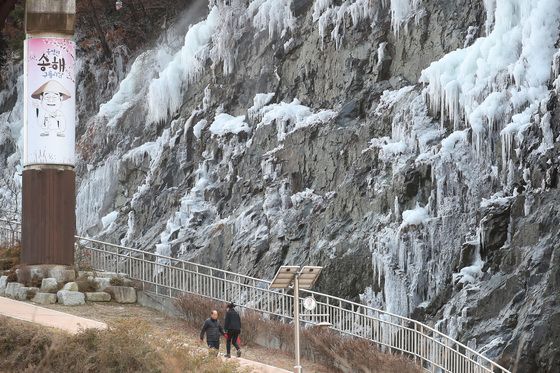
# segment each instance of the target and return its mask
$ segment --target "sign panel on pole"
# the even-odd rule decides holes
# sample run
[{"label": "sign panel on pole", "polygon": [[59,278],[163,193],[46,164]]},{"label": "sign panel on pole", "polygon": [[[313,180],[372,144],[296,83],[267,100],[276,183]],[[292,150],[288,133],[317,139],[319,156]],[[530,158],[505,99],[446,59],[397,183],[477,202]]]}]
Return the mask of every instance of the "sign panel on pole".
[{"label": "sign panel on pole", "polygon": [[71,40],[63,38],[30,38],[25,40],[24,51],[26,61],[24,77],[25,106],[24,111],[24,166],[48,164],[65,165],[73,166],[75,162],[75,108],[76,104],[75,93],[75,43]]}]

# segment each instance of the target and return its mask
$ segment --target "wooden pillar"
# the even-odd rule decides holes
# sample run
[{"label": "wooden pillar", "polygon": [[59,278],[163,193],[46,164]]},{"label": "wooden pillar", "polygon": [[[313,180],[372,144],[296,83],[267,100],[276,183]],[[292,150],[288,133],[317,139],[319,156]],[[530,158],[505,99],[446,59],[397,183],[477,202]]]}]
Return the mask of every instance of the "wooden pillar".
[{"label": "wooden pillar", "polygon": [[24,160],[22,200],[22,245],[21,262],[28,265],[47,264],[74,265],[75,206],[75,102],[75,46],[73,40],[75,17],[75,0],[27,0],[25,24],[27,36],[24,47],[25,62],[24,105]]}]

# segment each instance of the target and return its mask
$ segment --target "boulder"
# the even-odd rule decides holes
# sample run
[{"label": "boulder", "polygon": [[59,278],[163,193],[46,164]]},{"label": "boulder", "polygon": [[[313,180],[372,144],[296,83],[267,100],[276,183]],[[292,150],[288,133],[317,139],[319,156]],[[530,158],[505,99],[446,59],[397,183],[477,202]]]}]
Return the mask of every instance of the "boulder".
[{"label": "boulder", "polygon": [[5,294],[6,297],[15,299],[16,296],[19,290],[19,289],[23,287],[23,285],[17,282],[10,282],[12,283],[8,283],[6,287]]},{"label": "boulder", "polygon": [[14,299],[18,300],[23,301],[33,298],[35,295],[39,290],[39,288],[33,287],[22,287],[24,286],[17,288],[17,290],[15,293]]},{"label": "boulder", "polygon": [[127,276],[128,275],[124,273],[108,272],[97,272],[96,275],[96,277],[101,278],[106,278],[110,279],[112,278],[121,277],[123,278]]},{"label": "boulder", "polygon": [[25,266],[21,268],[16,269],[16,273],[18,282],[23,283],[40,283],[45,276],[45,267],[38,265],[36,266]]},{"label": "boulder", "polygon": [[111,286],[110,283],[110,278],[94,278],[94,282],[96,283],[98,292],[99,291],[105,291],[107,287]]},{"label": "boulder", "polygon": [[96,275],[94,271],[78,271],[78,276],[79,278],[90,277],[96,277]]},{"label": "boulder", "polygon": [[118,303],[135,303],[137,299],[136,291],[133,287],[123,286],[109,286],[105,291],[110,294],[114,300]]},{"label": "boulder", "polygon": [[111,296],[109,293],[105,292],[87,292],[85,293],[86,299],[87,301],[94,302],[108,302],[111,300]]},{"label": "boulder", "polygon": [[32,302],[40,304],[52,304],[56,303],[57,299],[57,295],[52,293],[36,293],[34,297],[31,300]]},{"label": "boulder", "polygon": [[64,266],[55,266],[48,269],[48,277],[55,278],[57,282],[61,283],[72,282],[70,281],[75,281],[76,277],[75,271],[72,269],[68,269],[68,267]]},{"label": "boulder", "polygon": [[58,283],[56,279],[54,278],[44,278],[42,281],[40,290],[44,293],[55,293],[59,290],[58,287]]},{"label": "boulder", "polygon": [[81,305],[85,304],[85,297],[83,293],[77,291],[59,290],[57,294],[58,303],[68,306],[74,306]]},{"label": "boulder", "polygon": [[62,290],[64,290],[76,292],[79,290],[78,284],[75,282],[69,282],[65,284]]},{"label": "boulder", "polygon": [[0,296],[3,296],[5,293],[6,288],[7,284],[7,276],[0,276]]}]

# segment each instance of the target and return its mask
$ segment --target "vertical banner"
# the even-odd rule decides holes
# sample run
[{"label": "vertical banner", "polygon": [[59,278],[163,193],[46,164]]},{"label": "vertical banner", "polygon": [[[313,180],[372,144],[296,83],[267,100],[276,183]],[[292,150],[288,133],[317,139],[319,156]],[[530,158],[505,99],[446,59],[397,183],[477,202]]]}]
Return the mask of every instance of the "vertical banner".
[{"label": "vertical banner", "polygon": [[52,164],[73,166],[75,162],[75,108],[76,104],[75,93],[75,45],[73,41],[65,38],[30,38],[25,40],[24,50],[25,58],[24,89],[25,95],[24,106],[24,166],[43,164]]}]

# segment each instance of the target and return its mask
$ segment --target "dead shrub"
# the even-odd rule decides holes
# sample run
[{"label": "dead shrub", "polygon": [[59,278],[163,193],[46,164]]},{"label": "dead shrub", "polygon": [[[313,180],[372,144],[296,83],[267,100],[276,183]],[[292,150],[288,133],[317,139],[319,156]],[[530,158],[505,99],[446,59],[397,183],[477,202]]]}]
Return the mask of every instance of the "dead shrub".
[{"label": "dead shrub", "polygon": [[123,277],[119,276],[115,277],[112,277],[109,282],[111,286],[123,286],[125,285],[125,281]]},{"label": "dead shrub", "polygon": [[209,317],[212,310],[217,310],[222,317],[223,315],[226,304],[221,302],[214,301],[200,296],[190,294],[186,294],[173,301],[177,309],[182,312],[184,318],[188,325],[196,329],[201,328],[205,320]]},{"label": "dead shrub", "polygon": [[326,366],[330,366],[334,371],[339,372],[387,373],[416,372],[421,372],[420,368],[415,365],[411,360],[402,357],[381,352],[374,344],[366,340],[342,335],[330,329],[313,327],[302,330],[302,345],[306,348],[312,347],[312,351],[308,351],[307,354],[312,354],[319,361]]},{"label": "dead shrub", "polygon": [[23,371],[26,367],[37,365],[50,347],[52,343],[51,337],[47,331],[41,331],[29,324],[20,322],[15,322],[10,319],[4,317],[0,317],[0,371]]},{"label": "dead shrub", "polygon": [[92,276],[85,274],[76,279],[75,281],[78,286],[79,291],[82,292],[93,292],[97,291],[97,284]]},{"label": "dead shrub", "polygon": [[27,287],[41,287],[42,277],[38,272],[33,271],[27,266],[23,265],[18,267],[17,274],[17,281],[23,284]]},{"label": "dead shrub", "polygon": [[10,282],[17,282],[18,278],[17,277],[16,268],[14,267],[8,271],[6,275],[7,275],[7,281]]},{"label": "dead shrub", "polygon": [[206,353],[181,344],[174,343],[168,338],[155,338],[153,331],[147,323],[137,319],[124,320],[116,323],[107,330],[99,330],[89,329],[75,335],[68,335],[25,323],[5,318],[0,318],[0,371],[7,371],[53,373],[58,372],[79,373],[110,372],[121,373],[144,372],[151,373],[168,372],[241,373],[236,363],[230,362],[224,363],[219,358],[211,357]]},{"label": "dead shrub", "polygon": [[9,270],[18,265],[19,263],[21,249],[19,245],[15,245],[17,246],[0,247],[0,271]]},{"label": "dead shrub", "polygon": [[[302,356],[330,368],[331,372],[383,373],[422,372],[413,362],[406,358],[382,352],[372,343],[367,340],[349,337],[327,328],[313,327],[309,328],[302,328],[301,335]],[[258,337],[263,335],[268,338],[275,338],[281,350],[290,353],[294,353],[294,331],[293,324],[289,324],[267,317],[256,311],[250,310],[242,310],[241,315],[242,326],[241,339],[244,345],[258,345]],[[223,308],[224,304],[202,297],[190,294],[181,296],[175,303],[176,307],[182,312],[185,319],[192,327],[199,328],[208,316],[211,310]]]}]

